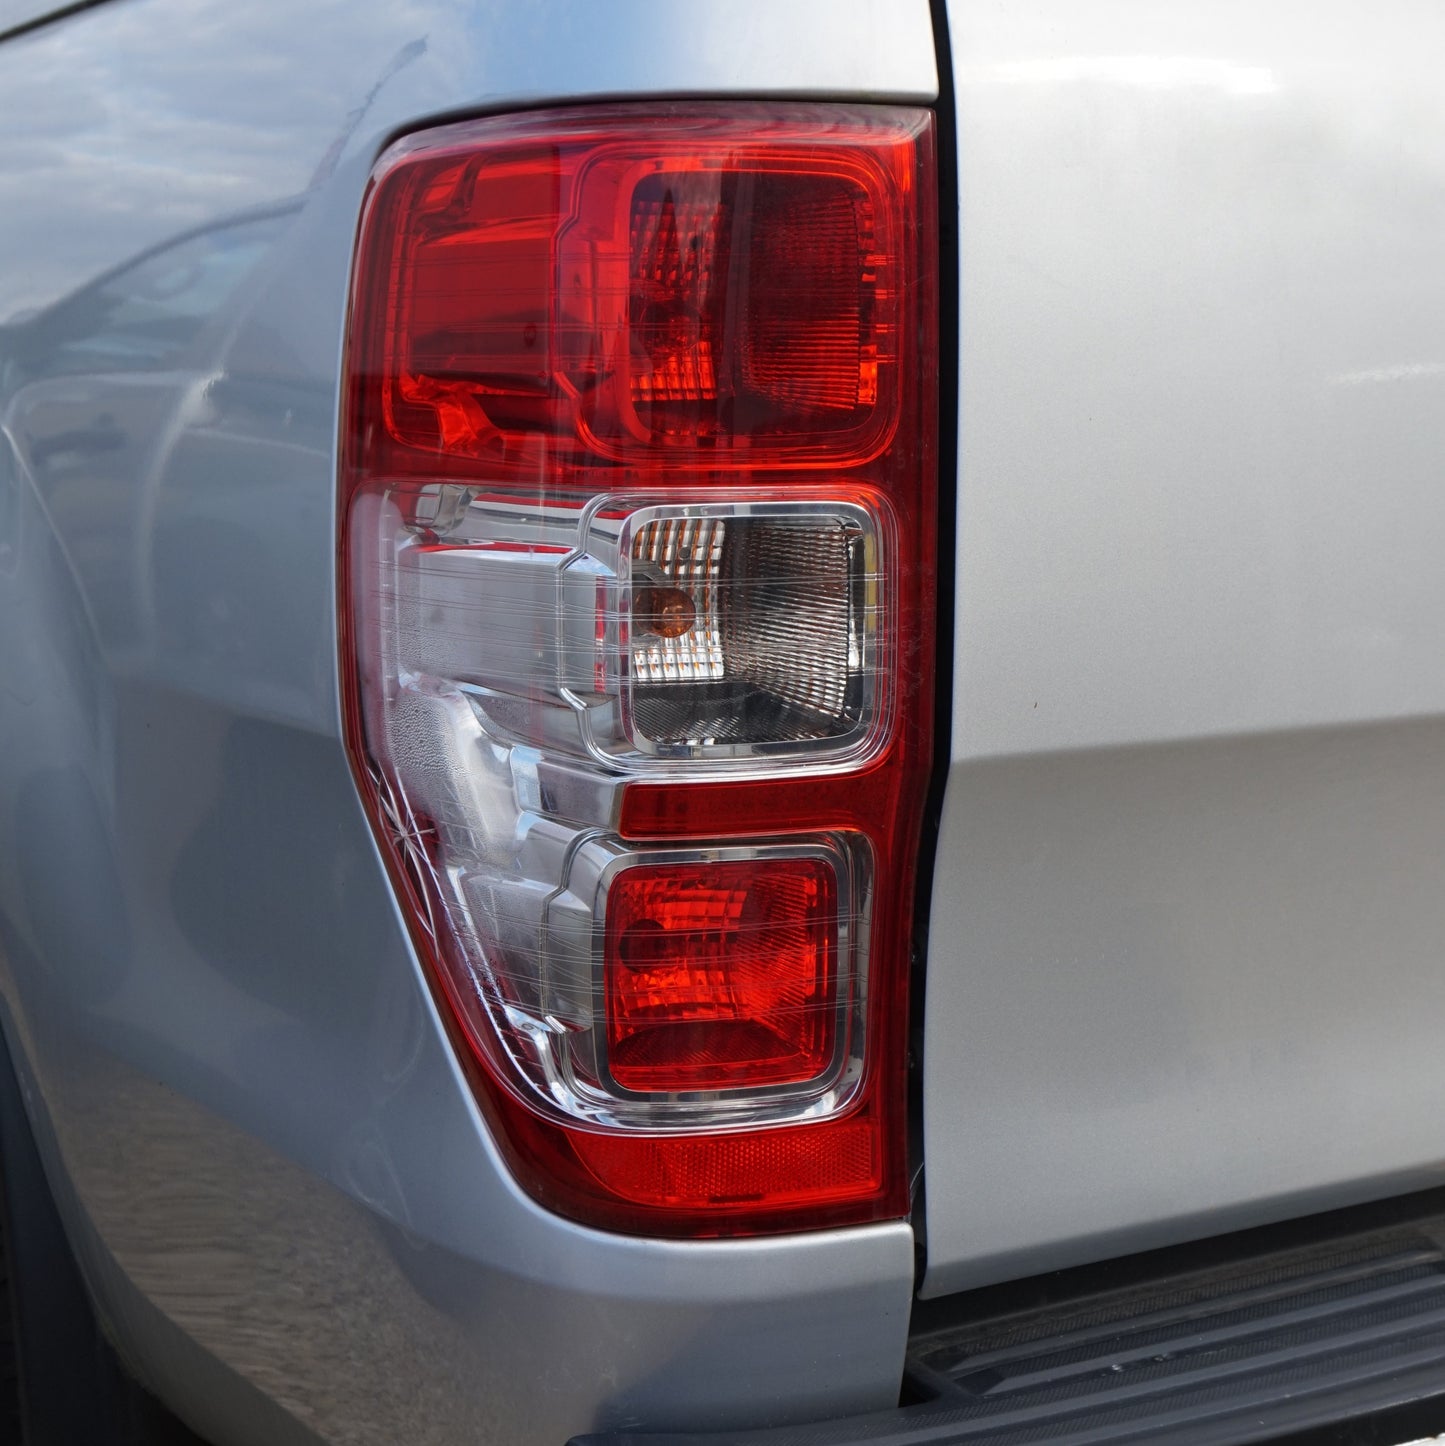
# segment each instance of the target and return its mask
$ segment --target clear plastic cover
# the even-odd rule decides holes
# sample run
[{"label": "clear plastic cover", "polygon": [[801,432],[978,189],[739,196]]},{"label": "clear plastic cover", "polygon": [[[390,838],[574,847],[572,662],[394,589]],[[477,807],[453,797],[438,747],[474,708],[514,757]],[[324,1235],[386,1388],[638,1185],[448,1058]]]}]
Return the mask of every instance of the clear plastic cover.
[{"label": "clear plastic cover", "polygon": [[[567,510],[577,537],[610,538],[609,560],[623,560],[621,580],[592,555],[538,540],[502,546],[473,537],[439,545],[436,530],[409,519],[395,497],[362,494],[357,500],[355,575],[370,578],[369,612],[377,643],[375,704],[369,726],[393,777],[397,833],[439,884],[446,929],[461,944],[475,989],[517,1071],[543,1097],[572,1117],[610,1125],[662,1128],[801,1117],[837,1109],[856,1085],[861,1061],[870,852],[860,837],[841,834],[730,847],[641,850],[625,845],[611,828],[618,793],[632,770],[657,767],[648,755],[601,770],[582,746],[593,713],[619,719],[617,707],[567,696],[569,666],[595,681],[627,677],[632,665],[621,598],[639,585],[627,565],[635,536],[707,534],[726,525],[721,516],[674,528],[670,507],[625,512],[599,527],[588,507]],[[799,858],[825,860],[832,880],[827,925],[832,974],[827,993],[801,1007],[833,1014],[828,1036],[837,1043],[815,1074],[804,1080],[661,1093],[620,1086],[607,1069],[603,964],[609,882],[619,870],[748,859],[760,869]],[[779,515],[741,516],[739,524],[792,529],[800,516],[789,504]],[[833,531],[861,526],[861,516],[846,510],[826,523]],[[476,506],[483,531],[498,514],[493,503]],[[575,603],[586,609],[572,628],[565,610]]]},{"label": "clear plastic cover", "polygon": [[709,497],[705,502],[607,497],[527,508],[523,499],[465,494],[447,500],[445,525],[431,496],[394,551],[401,665],[463,683],[492,730],[518,741],[589,757],[642,774],[673,776],[692,772],[851,763],[877,744],[888,716],[879,683],[886,638],[882,517],[861,501]]},{"label": "clear plastic cover", "polygon": [[720,747],[753,748],[772,756],[846,748],[860,738],[874,697],[878,575],[869,557],[872,529],[849,511],[819,511],[811,514],[688,517],[664,516],[631,530],[629,622],[631,673],[623,725],[638,750],[656,754],[713,753]]}]

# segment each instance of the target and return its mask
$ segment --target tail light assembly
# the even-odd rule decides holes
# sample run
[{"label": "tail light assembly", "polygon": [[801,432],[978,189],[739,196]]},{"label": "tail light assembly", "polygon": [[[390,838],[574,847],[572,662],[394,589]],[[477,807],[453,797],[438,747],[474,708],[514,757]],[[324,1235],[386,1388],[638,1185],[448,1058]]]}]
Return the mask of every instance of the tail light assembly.
[{"label": "tail light assembly", "polygon": [[357,782],[442,1009],[496,1139],[521,1185],[554,1210],[605,1228],[665,1236],[755,1233],[896,1218],[908,1212],[905,1038],[914,869],[930,755],[935,560],[936,300],[931,116],[919,109],[783,104],[604,106],[477,120],[405,139],[378,162],[361,220],[349,326],[342,441],[340,598],[345,726]]}]

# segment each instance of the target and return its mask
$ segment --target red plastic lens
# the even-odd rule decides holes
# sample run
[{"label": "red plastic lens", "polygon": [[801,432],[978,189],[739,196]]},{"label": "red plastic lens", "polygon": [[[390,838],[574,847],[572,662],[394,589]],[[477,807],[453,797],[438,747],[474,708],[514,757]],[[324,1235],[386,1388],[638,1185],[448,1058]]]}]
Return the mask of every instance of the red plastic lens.
[{"label": "red plastic lens", "polygon": [[822,859],[798,859],[642,866],[624,870],[613,879],[607,899],[605,969],[609,1074],[619,1086],[633,1091],[672,1092],[757,1088],[811,1080],[823,1074],[832,1062],[836,1037],[837,893],[833,868]]},{"label": "red plastic lens", "polygon": [[609,460],[715,468],[848,465],[876,454],[898,423],[901,355],[898,192],[914,187],[912,143],[880,153],[832,123],[801,117],[739,125],[717,116],[674,129],[663,125],[606,134],[578,117],[553,127],[544,146],[525,133],[487,145],[439,146],[407,159],[381,181],[373,225],[389,237],[380,407],[399,471],[485,458],[494,476],[535,475],[540,462]]},{"label": "red plastic lens", "polygon": [[[641,433],[668,443],[726,442],[734,438],[798,439],[811,434],[845,434],[865,427],[878,402],[878,353],[892,344],[892,297],[879,286],[874,197],[856,175],[765,172],[717,168],[650,175],[633,193],[630,298],[632,398]],[[747,307],[732,292],[741,277],[749,281]]]},{"label": "red plastic lens", "polygon": [[695,1209],[699,1200],[740,1215],[761,1205],[775,1211],[790,1206],[808,1206],[820,1224],[829,1223],[827,1211],[841,1216],[860,1195],[877,1194],[887,1178],[888,1160],[874,1122],[865,1113],[839,1123],[698,1139],[631,1138],[596,1134],[580,1139],[578,1153],[598,1182],[610,1192],[632,1201],[683,1210]]}]

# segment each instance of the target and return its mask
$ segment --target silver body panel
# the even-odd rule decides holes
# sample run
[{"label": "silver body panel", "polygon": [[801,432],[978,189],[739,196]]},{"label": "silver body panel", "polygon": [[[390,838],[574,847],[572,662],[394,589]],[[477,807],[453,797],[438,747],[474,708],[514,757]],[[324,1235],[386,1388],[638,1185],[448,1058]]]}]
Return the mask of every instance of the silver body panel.
[{"label": "silver body panel", "polygon": [[1439,264],[1445,229],[1445,12],[1405,1],[1175,4],[959,1],[950,8],[960,142],[962,339],[954,725],[934,893],[925,1026],[926,1295],[1438,1183],[1445,1172],[1445,648],[1445,269]]},{"label": "silver body panel", "polygon": [[[764,1423],[886,1406],[896,1399],[913,1277],[913,1232],[904,1224],[726,1244],[632,1240],[568,1224],[523,1196],[503,1168],[452,1056],[361,814],[340,741],[334,624],[335,434],[347,277],[362,193],[374,159],[394,135],[441,118],[586,97],[743,93],[930,101],[937,90],[926,3],[607,3],[228,4],[117,0],[0,45],[0,326],[0,621],[0,1002],[53,1182],[92,1283],[132,1362],[216,1445],[282,1441],[558,1443],[593,1426]],[[145,267],[167,269],[167,315],[158,331],[130,303]]]},{"label": "silver body panel", "polygon": [[57,15],[66,7],[58,5],[52,0],[0,0],[0,36],[32,26]]}]

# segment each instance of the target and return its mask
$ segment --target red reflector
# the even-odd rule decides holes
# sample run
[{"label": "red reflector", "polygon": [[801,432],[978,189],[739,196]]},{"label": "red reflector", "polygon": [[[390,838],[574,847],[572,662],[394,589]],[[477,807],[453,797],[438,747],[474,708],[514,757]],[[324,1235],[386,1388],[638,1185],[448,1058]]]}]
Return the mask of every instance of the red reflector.
[{"label": "red reflector", "polygon": [[799,859],[639,866],[616,875],[607,900],[605,958],[608,1064],[612,1078],[621,1088],[647,1092],[707,1091],[795,1083],[820,1077],[832,1063],[836,1037],[837,890],[833,870],[823,859]]},{"label": "red reflector", "polygon": [[819,1211],[880,1188],[885,1167],[874,1122],[858,1117],[833,1124],[706,1138],[633,1138],[595,1134],[576,1137],[574,1144],[580,1158],[610,1194],[640,1202],[683,1210],[744,1211],[764,1202],[771,1209],[806,1204]]}]

